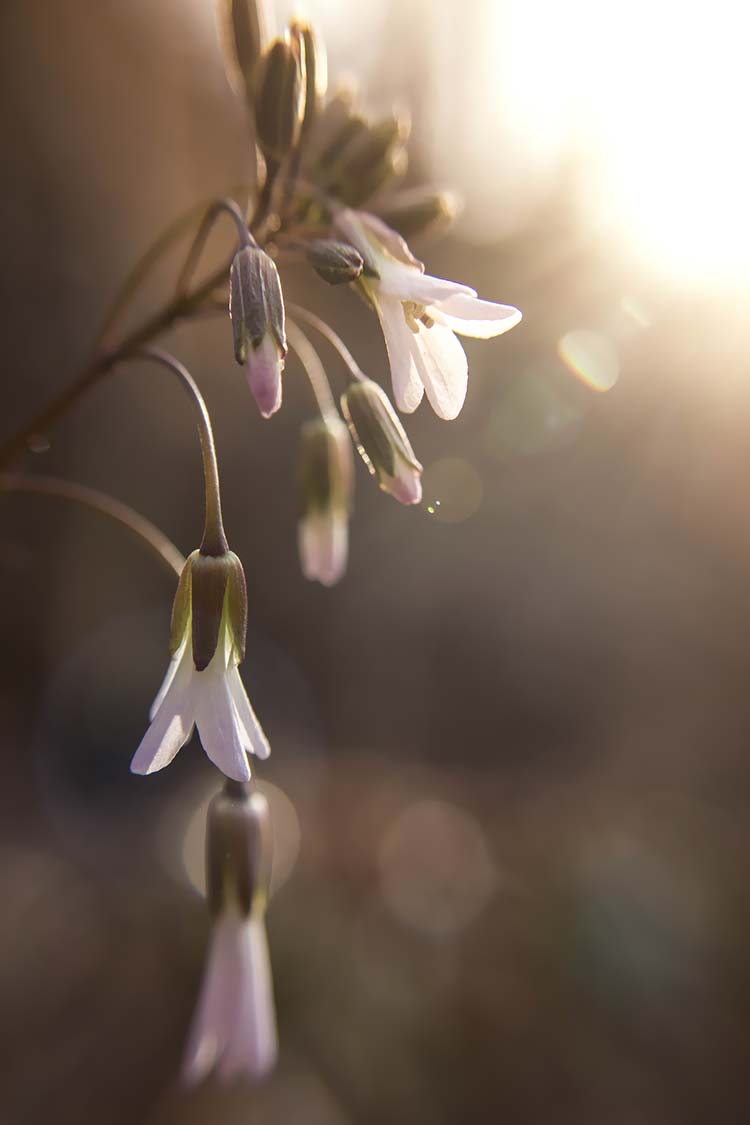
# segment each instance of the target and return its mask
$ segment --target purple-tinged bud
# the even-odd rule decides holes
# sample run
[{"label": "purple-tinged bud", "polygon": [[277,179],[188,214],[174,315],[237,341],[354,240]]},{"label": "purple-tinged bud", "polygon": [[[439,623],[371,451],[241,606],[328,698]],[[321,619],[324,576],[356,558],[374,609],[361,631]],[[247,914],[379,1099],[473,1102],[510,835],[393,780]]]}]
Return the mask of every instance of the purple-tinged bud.
[{"label": "purple-tinged bud", "polygon": [[263,417],[269,417],[281,406],[282,388],[281,378],[287,349],[283,297],[277,268],[270,256],[258,247],[251,244],[240,249],[233,260],[230,275],[230,313],[234,334],[235,357],[238,363],[245,365],[249,385]]},{"label": "purple-tinged bud", "polygon": [[345,572],[348,558],[348,523],[351,510],[354,467],[350,435],[345,425],[337,418],[321,419],[304,424],[300,460],[300,478],[302,497],[302,507],[299,525],[298,540],[301,565],[305,577],[327,586],[335,584]]},{"label": "purple-tinged bud", "polygon": [[359,452],[372,475],[376,475],[381,489],[389,493],[402,504],[411,505],[419,503],[422,498],[421,474],[422,466],[415,455],[405,431],[386,394],[378,384],[368,378],[352,384],[342,396],[341,405]]}]

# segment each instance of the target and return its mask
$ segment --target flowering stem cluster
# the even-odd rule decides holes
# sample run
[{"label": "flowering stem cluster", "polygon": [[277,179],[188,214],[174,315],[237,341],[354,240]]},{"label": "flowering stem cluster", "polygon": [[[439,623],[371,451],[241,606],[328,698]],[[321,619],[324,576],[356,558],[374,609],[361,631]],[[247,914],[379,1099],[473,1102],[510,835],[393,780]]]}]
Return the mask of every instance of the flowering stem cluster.
[{"label": "flowering stem cluster", "polygon": [[[237,671],[245,650],[247,598],[243,565],[229,547],[223,523],[217,458],[209,411],[194,379],[177,359],[154,343],[176,324],[223,310],[230,319],[234,354],[263,418],[270,419],[282,406],[284,364],[290,348],[309,378],[317,410],[301,431],[299,552],[304,575],[329,587],[346,571],[356,449],[381,489],[406,506],[420,503],[422,467],[385,388],[365,374],[335,329],[301,305],[285,305],[279,264],[307,265],[327,285],[355,289],[374,311],[382,328],[396,405],[403,413],[413,413],[425,395],[438,417],[452,420],[461,410],[467,390],[468,364],[457,335],[490,338],[511,329],[522,317],[516,308],[482,300],[468,286],[428,275],[404,239],[444,224],[454,210],[449,196],[431,189],[401,191],[395,185],[405,171],[409,121],[397,113],[373,122],[359,108],[348,86],[327,94],[325,56],[313,28],[295,19],[280,36],[270,35],[264,5],[253,0],[222,0],[220,7],[230,79],[246,105],[256,175],[246,210],[233,198],[216,199],[180,218],[157,240],[131,274],[102,326],[90,361],[75,379],[0,447],[0,468],[6,468],[106,375],[127,362],[147,360],[171,371],[191,396],[198,423],[205,483],[205,523],[200,547],[183,560],[172,546],[171,561],[181,571],[172,611],[169,668],[149,714],[151,722],[132,760],[132,772],[147,775],[168,765],[196,728],[207,755],[227,780],[209,810],[207,836],[209,903],[215,921],[206,977],[185,1061],[185,1076],[193,1082],[215,1069],[221,1076],[266,1074],[276,1055],[276,1033],[264,923],[270,859],[268,806],[252,787],[249,755],[266,758],[271,750]],[[166,302],[141,323],[121,331],[132,298],[160,258],[192,229],[194,236]],[[222,215],[233,220],[238,245],[231,259],[197,283],[194,278],[204,246]],[[107,499],[83,488],[5,473],[0,486],[49,491],[107,510]],[[300,323],[325,338],[338,354],[349,380],[337,404],[318,353]],[[157,529],[113,500],[108,510],[168,556]]]}]

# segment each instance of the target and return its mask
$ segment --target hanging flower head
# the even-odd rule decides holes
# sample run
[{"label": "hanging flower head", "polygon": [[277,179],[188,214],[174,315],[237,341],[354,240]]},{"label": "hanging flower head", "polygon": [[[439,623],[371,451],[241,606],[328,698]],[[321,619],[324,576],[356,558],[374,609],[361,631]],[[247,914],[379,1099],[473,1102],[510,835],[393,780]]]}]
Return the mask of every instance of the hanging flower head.
[{"label": "hanging flower head", "polygon": [[264,418],[268,418],[280,408],[282,399],[282,373],[287,350],[283,298],[277,267],[268,254],[253,244],[244,246],[235,254],[230,273],[230,313],[234,334],[235,357],[237,362],[245,366],[249,387]]},{"label": "hanging flower head", "polygon": [[365,266],[360,284],[376,310],[383,331],[390,364],[394,393],[399,409],[407,413],[415,411],[426,391],[428,400],[438,416],[447,420],[455,418],[462,408],[467,390],[468,366],[465,353],[455,334],[485,339],[505,333],[521,320],[522,313],[514,307],[480,300],[474,290],[464,285],[425,274],[423,265],[412,254],[403,238],[373,214],[341,208],[335,215],[335,225],[339,234],[350,242],[363,258]]},{"label": "hanging flower head", "polygon": [[186,1084],[196,1084],[213,1071],[221,1081],[243,1076],[254,1081],[265,1076],[274,1065],[277,1054],[277,1035],[270,964],[264,917],[270,879],[271,859],[271,837],[268,804],[262,793],[229,783],[210,803],[207,819],[206,844],[207,898],[214,923],[203,981],[183,1060],[182,1075]]},{"label": "hanging flower head", "polygon": [[208,758],[228,777],[241,782],[251,777],[247,754],[252,753],[263,759],[269,756],[270,747],[248,699],[237,667],[244,657],[247,615],[247,599],[244,572],[239,558],[230,550],[216,557],[196,551],[186,559],[173,605],[171,635],[171,663],[150,712],[151,724],[133,758],[130,769],[135,773],[148,774],[166,767],[190,737],[195,725]]}]

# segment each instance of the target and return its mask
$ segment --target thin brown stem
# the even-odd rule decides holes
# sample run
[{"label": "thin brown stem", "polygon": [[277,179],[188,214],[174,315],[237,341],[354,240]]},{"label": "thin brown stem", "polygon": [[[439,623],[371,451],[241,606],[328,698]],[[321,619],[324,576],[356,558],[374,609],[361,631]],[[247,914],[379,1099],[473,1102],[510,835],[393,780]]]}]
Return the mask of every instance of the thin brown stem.
[{"label": "thin brown stem", "polygon": [[287,319],[286,328],[288,343],[297,356],[309,380],[321,416],[325,419],[338,418],[338,413],[323,365],[316,351],[305,334],[294,321]]},{"label": "thin brown stem", "polygon": [[174,357],[162,350],[154,347],[144,347],[124,356],[122,362],[131,359],[146,359],[158,363],[174,374],[188,393],[197,415],[202,455],[205,490],[205,527],[200,550],[203,555],[218,556],[227,553],[228,545],[223,526],[218,466],[212,427],[206,403],[196,383],[185,367]]},{"label": "thin brown stem", "polygon": [[43,495],[69,500],[101,513],[113,519],[148,545],[171,572],[179,576],[185,563],[185,558],[171,540],[154,524],[129,506],[110,496],[88,486],[46,475],[2,473],[0,477],[0,492],[14,492]]},{"label": "thin brown stem", "polygon": [[227,262],[200,285],[191,294],[174,298],[165,306],[127,336],[125,340],[113,351],[95,356],[72,383],[49,402],[25,425],[0,447],[0,469],[9,466],[27,449],[29,440],[36,435],[42,435],[85,395],[89,389],[108,373],[123,356],[145,345],[180,320],[191,316],[226,278],[231,263]]},{"label": "thin brown stem", "polygon": [[365,380],[367,377],[356,362],[352,354],[338,335],[327,323],[315,314],[303,307],[293,302],[286,302],[286,308],[292,315],[308,324],[324,336],[337,352],[347,367],[351,375],[358,380]]}]

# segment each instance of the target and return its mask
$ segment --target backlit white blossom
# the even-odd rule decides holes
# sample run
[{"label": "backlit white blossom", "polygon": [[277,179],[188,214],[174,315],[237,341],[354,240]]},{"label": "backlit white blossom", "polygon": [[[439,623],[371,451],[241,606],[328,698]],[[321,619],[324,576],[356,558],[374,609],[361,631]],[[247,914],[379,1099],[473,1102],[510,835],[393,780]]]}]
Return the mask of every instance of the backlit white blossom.
[{"label": "backlit white blossom", "polygon": [[[266,759],[270,752],[269,744],[248,699],[238,668],[244,646],[244,576],[239,590],[233,574],[220,591],[217,626],[212,633],[210,616],[196,600],[199,586],[197,568],[218,561],[204,559],[196,552],[187,560],[175,601],[173,621],[178,620],[177,646],[163,682],[150,711],[151,723],[131,762],[132,773],[149,774],[167,766],[190,737],[195,726],[207,756],[228,778],[245,782],[251,775],[247,756],[251,753]],[[198,647],[204,648],[207,637],[209,645],[205,666],[197,655]],[[238,559],[229,552],[232,559],[241,568]]]},{"label": "backlit white blossom", "polygon": [[465,400],[468,377],[467,357],[455,334],[485,339],[500,335],[516,325],[523,315],[517,308],[479,299],[475,291],[467,286],[425,274],[423,265],[413,256],[404,240],[375,215],[342,208],[334,217],[338,232],[358,250],[365,262],[365,271],[359,281],[376,310],[383,331],[390,364],[394,395],[399,409],[408,413],[416,409],[425,393],[436,414],[443,419],[454,419],[459,413]]}]

